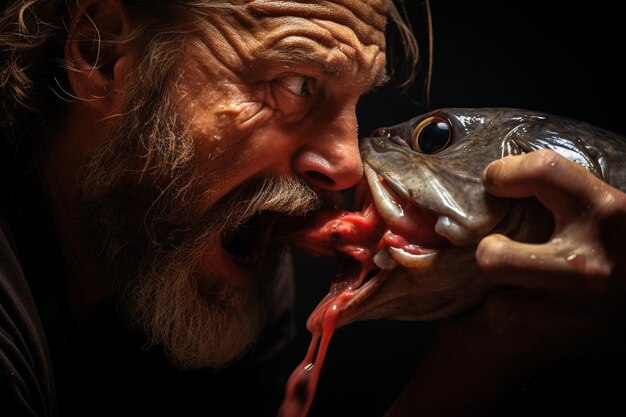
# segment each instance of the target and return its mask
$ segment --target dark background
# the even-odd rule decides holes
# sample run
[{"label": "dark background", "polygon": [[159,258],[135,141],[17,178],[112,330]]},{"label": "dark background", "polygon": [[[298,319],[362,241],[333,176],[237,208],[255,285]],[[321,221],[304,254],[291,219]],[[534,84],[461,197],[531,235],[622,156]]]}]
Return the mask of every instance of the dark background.
[{"label": "dark background", "polygon": [[[575,118],[624,134],[624,99],[626,91],[624,56],[626,38],[623,14],[617,10],[617,3],[598,1],[581,3],[553,1],[467,1],[433,0],[431,4],[434,41],[434,56],[430,108],[500,106],[532,109]],[[433,335],[433,323],[381,321],[356,323],[336,331],[331,341],[315,399],[309,417],[360,416],[381,416],[417,367]],[[427,111],[424,80],[428,48],[426,33],[424,3],[406,2],[421,46],[422,60],[418,80],[406,95],[390,87],[364,97],[359,106],[360,135],[365,136],[377,127],[399,123]],[[303,358],[311,338],[305,327],[306,319],[317,303],[327,292],[333,269],[333,260],[311,259],[298,253],[296,267],[297,279],[298,324],[301,334],[298,344],[299,353],[293,358],[294,368]],[[535,395],[534,415],[544,415],[539,410],[548,410],[552,406],[540,406],[542,396],[557,401],[593,394],[565,386],[553,395],[550,387]],[[549,415],[559,415],[555,407]]]}]

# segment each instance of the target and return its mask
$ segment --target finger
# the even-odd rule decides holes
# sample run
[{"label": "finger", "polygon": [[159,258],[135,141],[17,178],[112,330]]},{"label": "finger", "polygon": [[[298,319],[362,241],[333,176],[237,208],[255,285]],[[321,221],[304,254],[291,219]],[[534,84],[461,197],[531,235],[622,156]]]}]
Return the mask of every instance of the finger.
[{"label": "finger", "polygon": [[554,213],[577,215],[582,211],[589,210],[592,204],[600,199],[600,195],[606,194],[606,184],[583,167],[550,150],[538,150],[524,155],[508,156],[493,162],[487,167],[483,175],[483,181],[488,192],[501,197],[535,197],[548,209]]},{"label": "finger", "polygon": [[488,279],[496,283],[528,288],[552,290],[577,288],[586,291],[602,291],[608,283],[608,271],[604,264],[600,263],[597,256],[569,248],[567,239],[553,240],[543,244],[534,244],[515,242],[504,235],[489,235],[480,241],[476,251],[476,260],[480,268],[485,272]]}]

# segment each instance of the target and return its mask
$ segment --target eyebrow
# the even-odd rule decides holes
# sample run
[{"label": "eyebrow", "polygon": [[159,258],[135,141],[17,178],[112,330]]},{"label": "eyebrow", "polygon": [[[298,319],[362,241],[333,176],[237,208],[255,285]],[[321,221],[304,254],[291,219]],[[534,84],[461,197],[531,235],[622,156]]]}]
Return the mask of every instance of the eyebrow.
[{"label": "eyebrow", "polygon": [[[272,56],[284,60],[285,58],[289,61],[299,65],[313,65],[320,69],[326,75],[333,78],[341,78],[343,70],[339,68],[315,53],[315,48],[305,44],[289,45],[279,44],[274,46]],[[369,86],[368,91],[382,86],[388,82],[390,78],[388,74],[385,65],[374,76]]]},{"label": "eyebrow", "polygon": [[315,48],[305,44],[289,45],[279,44],[274,46],[272,55],[279,56],[281,60],[286,60],[301,65],[314,65],[320,69],[325,74],[331,77],[335,78],[340,76],[340,71],[329,62],[315,53]]}]

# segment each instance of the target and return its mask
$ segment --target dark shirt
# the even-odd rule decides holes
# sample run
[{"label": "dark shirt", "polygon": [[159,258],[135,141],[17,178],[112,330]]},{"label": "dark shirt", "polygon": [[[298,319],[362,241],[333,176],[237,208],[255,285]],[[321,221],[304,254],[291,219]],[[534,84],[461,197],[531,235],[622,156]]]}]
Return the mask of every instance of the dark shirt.
[{"label": "dark shirt", "polygon": [[7,416],[48,416],[55,415],[55,397],[51,366],[46,339],[36,306],[15,249],[16,244],[9,227],[4,207],[0,204],[0,414]]},{"label": "dark shirt", "polygon": [[281,278],[269,324],[253,351],[227,368],[217,371],[204,370],[182,371],[172,368],[160,347],[148,347],[144,336],[131,328],[116,312],[114,303],[110,300],[95,307],[81,324],[79,333],[69,313],[60,250],[35,172],[18,177],[4,173],[1,178],[0,201],[0,416],[141,416],[145,415],[210,416],[275,416],[282,397],[289,372],[292,344],[296,332],[292,308],[294,291],[291,274]]}]

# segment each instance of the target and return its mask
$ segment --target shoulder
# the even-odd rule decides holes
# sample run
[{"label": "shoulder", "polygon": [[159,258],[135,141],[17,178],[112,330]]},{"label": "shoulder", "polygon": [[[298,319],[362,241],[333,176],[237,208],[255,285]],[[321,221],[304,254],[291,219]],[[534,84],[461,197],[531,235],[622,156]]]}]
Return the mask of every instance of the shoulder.
[{"label": "shoulder", "polygon": [[13,236],[5,209],[2,203],[6,202],[3,195],[0,199],[0,387],[0,415],[23,415],[34,412],[39,416],[52,415],[53,387],[47,347],[39,316],[16,252]]}]

